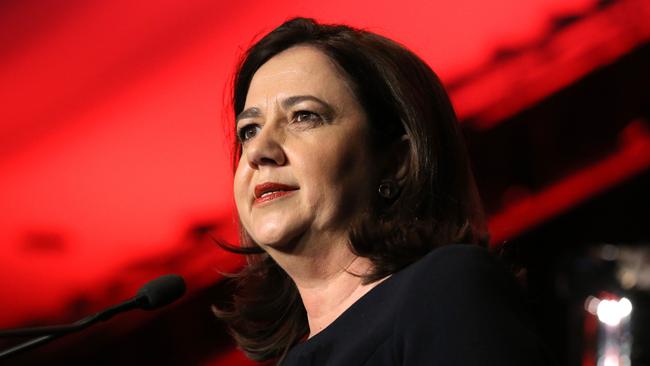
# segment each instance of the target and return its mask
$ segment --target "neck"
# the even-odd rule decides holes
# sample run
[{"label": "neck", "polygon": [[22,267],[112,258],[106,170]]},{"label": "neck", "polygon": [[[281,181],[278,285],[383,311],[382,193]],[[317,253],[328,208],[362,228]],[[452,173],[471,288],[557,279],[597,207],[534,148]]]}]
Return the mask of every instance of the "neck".
[{"label": "neck", "polygon": [[330,241],[321,245],[303,245],[291,253],[281,252],[270,249],[269,253],[279,265],[283,268],[296,284],[306,310],[310,329],[310,338],[325,328],[360,298],[381,281],[363,285],[363,276],[371,270],[373,265],[369,259],[356,256],[348,246],[347,240]]}]

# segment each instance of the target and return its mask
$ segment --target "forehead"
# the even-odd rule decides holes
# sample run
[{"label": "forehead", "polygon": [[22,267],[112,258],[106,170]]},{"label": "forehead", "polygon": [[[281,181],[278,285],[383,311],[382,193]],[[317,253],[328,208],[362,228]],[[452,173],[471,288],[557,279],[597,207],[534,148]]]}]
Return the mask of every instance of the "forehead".
[{"label": "forehead", "polygon": [[335,63],[321,51],[311,46],[295,46],[284,51],[273,57],[259,68],[252,78],[246,99],[246,106],[262,104],[273,98],[281,98],[296,95],[313,95],[327,100],[334,103],[343,103],[348,99],[354,97],[347,80],[339,70]]}]

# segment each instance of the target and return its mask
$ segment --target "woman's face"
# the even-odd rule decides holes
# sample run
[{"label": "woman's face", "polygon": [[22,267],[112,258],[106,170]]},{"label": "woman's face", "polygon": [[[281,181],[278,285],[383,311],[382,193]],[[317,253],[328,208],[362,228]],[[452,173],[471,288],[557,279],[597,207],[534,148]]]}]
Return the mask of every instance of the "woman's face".
[{"label": "woman's face", "polygon": [[282,250],[289,250],[297,244],[320,238],[330,240],[346,236],[349,223],[369,205],[371,195],[375,192],[374,167],[377,163],[370,151],[369,132],[366,114],[356,99],[346,80],[327,56],[315,48],[308,46],[295,46],[273,57],[255,72],[249,88],[244,109],[237,117],[237,134],[242,145],[242,154],[235,174],[234,193],[241,224],[253,240],[263,248],[273,247]]}]

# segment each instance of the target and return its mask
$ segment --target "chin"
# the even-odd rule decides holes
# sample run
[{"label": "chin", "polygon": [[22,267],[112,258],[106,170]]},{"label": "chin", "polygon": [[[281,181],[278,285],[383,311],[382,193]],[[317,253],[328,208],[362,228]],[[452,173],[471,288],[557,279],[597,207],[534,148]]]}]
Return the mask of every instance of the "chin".
[{"label": "chin", "polygon": [[254,235],[252,235],[253,240],[261,247],[264,248],[268,247],[278,250],[285,250],[291,247],[300,232],[299,228],[291,228],[279,225],[267,225],[265,226],[253,231]]}]

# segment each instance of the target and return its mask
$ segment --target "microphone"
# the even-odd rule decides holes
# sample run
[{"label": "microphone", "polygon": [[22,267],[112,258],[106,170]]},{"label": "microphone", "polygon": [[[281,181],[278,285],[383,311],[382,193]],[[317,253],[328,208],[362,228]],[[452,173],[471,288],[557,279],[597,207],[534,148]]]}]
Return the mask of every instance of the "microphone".
[{"label": "microphone", "polygon": [[27,336],[34,336],[43,335],[42,337],[36,338],[1,352],[0,353],[0,360],[20,351],[23,351],[48,342],[53,339],[63,335],[84,329],[97,322],[101,321],[105,321],[122,312],[138,308],[146,310],[153,310],[169,304],[183,296],[186,290],[185,281],[181,276],[173,274],[169,274],[150,281],[140,288],[134,297],[124,302],[106,309],[93,315],[84,318],[71,324],[48,326],[0,330],[0,337]]},{"label": "microphone", "polygon": [[185,292],[186,288],[184,280],[181,276],[173,274],[169,274],[147,282],[137,293],[136,298],[140,298],[139,303],[141,308],[147,310],[152,310],[169,304],[181,297]]}]

